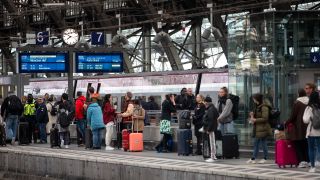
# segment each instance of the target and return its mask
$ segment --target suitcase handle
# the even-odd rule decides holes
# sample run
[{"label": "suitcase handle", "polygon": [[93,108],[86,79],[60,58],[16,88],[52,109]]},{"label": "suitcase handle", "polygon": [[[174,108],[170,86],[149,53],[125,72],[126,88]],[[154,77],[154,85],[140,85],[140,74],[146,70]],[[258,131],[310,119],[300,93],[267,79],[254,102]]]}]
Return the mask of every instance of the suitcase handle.
[{"label": "suitcase handle", "polygon": [[139,123],[139,119],[137,118],[132,118],[132,132],[134,132],[134,123],[136,119],[137,121],[137,134],[139,132],[138,129],[139,125],[138,127]]}]

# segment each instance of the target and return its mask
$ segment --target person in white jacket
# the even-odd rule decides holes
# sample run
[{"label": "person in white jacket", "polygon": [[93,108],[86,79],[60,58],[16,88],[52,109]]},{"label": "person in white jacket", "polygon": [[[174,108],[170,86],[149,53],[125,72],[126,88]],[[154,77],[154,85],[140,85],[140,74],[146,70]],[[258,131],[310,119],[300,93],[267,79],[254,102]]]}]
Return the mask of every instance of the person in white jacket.
[{"label": "person in white jacket", "polygon": [[316,155],[316,151],[317,149],[317,153],[320,154],[320,129],[314,129],[312,123],[313,115],[313,109],[318,108],[316,109],[320,109],[319,93],[317,92],[312,92],[309,98],[309,102],[307,107],[306,108],[304,113],[303,118],[304,123],[308,124],[307,130],[306,133],[306,137],[308,140],[309,159],[311,164],[311,168],[310,168],[309,172],[314,173],[316,172],[315,165]]}]

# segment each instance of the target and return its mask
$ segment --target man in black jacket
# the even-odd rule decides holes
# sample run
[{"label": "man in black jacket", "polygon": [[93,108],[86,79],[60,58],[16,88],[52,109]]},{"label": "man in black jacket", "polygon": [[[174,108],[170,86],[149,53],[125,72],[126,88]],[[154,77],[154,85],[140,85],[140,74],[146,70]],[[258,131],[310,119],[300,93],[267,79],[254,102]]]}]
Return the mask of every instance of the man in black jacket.
[{"label": "man in black jacket", "polygon": [[16,130],[18,125],[19,119],[23,112],[23,106],[21,100],[15,95],[11,95],[4,99],[4,101],[1,106],[1,115],[4,120],[6,123],[6,128],[7,138],[12,140],[10,144],[14,145],[16,136]]},{"label": "man in black jacket", "polygon": [[210,97],[206,97],[205,100],[206,112],[203,118],[204,127],[203,125],[204,132],[209,134],[210,147],[211,151],[211,158],[207,159],[206,162],[215,162],[216,159],[217,161],[216,154],[215,133],[217,130],[217,126],[218,124],[217,119],[219,116],[219,115],[218,111],[214,105],[213,106],[212,100]]},{"label": "man in black jacket", "polygon": [[49,120],[47,109],[43,98],[41,97],[40,96],[37,100],[38,105],[37,103],[36,118],[36,122],[37,122],[40,133],[40,143],[47,143],[46,126]]}]

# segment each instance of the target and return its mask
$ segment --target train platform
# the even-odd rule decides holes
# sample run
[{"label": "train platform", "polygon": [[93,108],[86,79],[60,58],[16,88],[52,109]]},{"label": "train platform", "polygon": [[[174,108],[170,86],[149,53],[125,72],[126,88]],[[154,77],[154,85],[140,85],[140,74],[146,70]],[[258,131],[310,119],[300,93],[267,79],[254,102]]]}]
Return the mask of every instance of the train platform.
[{"label": "train platform", "polygon": [[158,153],[154,151],[132,152],[126,152],[119,150],[110,151],[100,150],[87,150],[76,145],[71,145],[69,149],[50,148],[48,144],[37,144],[26,146],[9,146],[0,148],[0,171],[5,173],[0,173],[0,179],[28,179],[26,175],[32,175],[32,179],[112,179],[119,180],[134,179],[145,180],[186,179],[190,180],[209,179],[225,180],[252,179],[266,179],[270,180],[295,179],[302,179],[307,180],[316,179],[320,179],[320,173],[307,173],[308,169],[294,168],[288,167],[280,170],[273,160],[269,160],[266,164],[246,164],[247,158],[219,160],[214,163],[206,163],[201,156],[179,156],[175,153]]}]

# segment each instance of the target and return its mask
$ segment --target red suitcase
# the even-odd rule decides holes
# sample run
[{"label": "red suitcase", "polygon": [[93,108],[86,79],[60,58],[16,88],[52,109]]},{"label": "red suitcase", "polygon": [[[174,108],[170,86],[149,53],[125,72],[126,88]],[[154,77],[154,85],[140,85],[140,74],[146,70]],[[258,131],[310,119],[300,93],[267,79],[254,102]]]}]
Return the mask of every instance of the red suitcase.
[{"label": "red suitcase", "polygon": [[130,134],[128,130],[127,129],[123,129],[122,132],[122,147],[124,151],[127,151],[129,148],[129,134]]},{"label": "red suitcase", "polygon": [[275,162],[279,167],[279,168],[283,167],[284,168],[287,166],[285,165],[290,165],[292,168],[293,164],[296,168],[298,165],[298,161],[297,159],[295,150],[294,145],[291,140],[278,140],[276,141],[275,152]]}]

